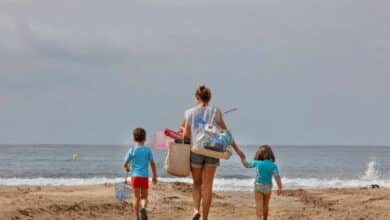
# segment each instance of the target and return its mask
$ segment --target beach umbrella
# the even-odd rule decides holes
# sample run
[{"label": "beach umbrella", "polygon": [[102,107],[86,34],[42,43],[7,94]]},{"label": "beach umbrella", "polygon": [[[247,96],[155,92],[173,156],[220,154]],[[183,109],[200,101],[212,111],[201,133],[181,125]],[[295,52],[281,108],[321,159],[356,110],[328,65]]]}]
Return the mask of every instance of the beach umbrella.
[{"label": "beach umbrella", "polygon": [[128,177],[128,172],[126,172],[126,176],[124,182],[117,183],[114,185],[116,198],[120,201],[126,201],[131,197],[132,193],[132,189],[127,181]]}]

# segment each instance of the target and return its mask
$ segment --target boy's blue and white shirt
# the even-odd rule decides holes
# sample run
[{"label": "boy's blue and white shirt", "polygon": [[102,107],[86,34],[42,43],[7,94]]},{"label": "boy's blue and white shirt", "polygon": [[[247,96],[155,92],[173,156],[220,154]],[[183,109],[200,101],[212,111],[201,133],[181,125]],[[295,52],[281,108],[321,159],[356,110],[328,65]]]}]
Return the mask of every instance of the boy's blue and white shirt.
[{"label": "boy's blue and white shirt", "polygon": [[154,160],[153,157],[152,151],[151,151],[150,147],[142,146],[134,146],[133,148],[129,149],[129,150],[125,158],[125,161],[127,161],[132,164],[131,165],[132,169],[131,170],[131,176],[138,177],[149,177],[149,167],[148,169],[149,162]]},{"label": "boy's blue and white shirt", "polygon": [[247,162],[247,167],[256,167],[257,171],[256,183],[266,184],[268,185],[272,185],[272,176],[280,176],[279,173],[279,171],[277,165],[270,160],[255,160],[253,161]]}]

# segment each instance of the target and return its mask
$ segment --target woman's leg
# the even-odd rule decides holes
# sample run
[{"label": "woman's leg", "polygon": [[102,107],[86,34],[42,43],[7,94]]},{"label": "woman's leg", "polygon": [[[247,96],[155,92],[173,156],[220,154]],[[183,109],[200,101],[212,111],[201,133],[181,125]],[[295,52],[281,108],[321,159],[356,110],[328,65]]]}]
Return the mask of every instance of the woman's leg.
[{"label": "woman's leg", "polygon": [[256,212],[257,220],[262,220],[263,214],[263,194],[259,192],[258,193],[255,189],[255,194],[256,208]]},{"label": "woman's leg", "polygon": [[202,199],[203,197],[203,220],[207,220],[212,200],[212,192],[213,182],[216,171],[216,167],[214,166],[209,166],[205,165],[203,169],[203,194]]},{"label": "woman's leg", "polygon": [[271,191],[269,194],[265,195],[263,195],[263,219],[266,220],[268,219],[268,216],[269,204],[271,196]]},{"label": "woman's leg", "polygon": [[201,191],[202,183],[202,172],[203,168],[196,168],[192,167],[191,169],[193,181],[193,188],[192,192],[194,211],[194,215],[200,212],[200,207],[201,198],[202,189]]}]

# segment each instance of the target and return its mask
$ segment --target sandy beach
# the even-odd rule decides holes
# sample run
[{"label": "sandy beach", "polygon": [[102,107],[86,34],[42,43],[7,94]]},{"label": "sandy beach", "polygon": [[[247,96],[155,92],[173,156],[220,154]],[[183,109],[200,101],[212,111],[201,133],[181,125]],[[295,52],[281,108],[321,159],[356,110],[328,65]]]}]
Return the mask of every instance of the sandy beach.
[{"label": "sandy beach", "polygon": [[[114,189],[112,183],[103,185],[62,187],[10,187],[6,186],[0,187],[0,219],[130,219],[134,219],[130,203],[119,203],[114,196]],[[282,196],[272,196],[270,219],[344,219],[369,220],[390,219],[390,189],[323,189],[319,190],[285,190]],[[149,215],[151,219],[163,220],[172,219],[189,219],[192,211],[191,194],[191,186],[183,183],[160,183],[151,188],[150,195]],[[236,192],[216,192],[214,196],[210,219],[255,219],[255,205],[252,193]]]}]

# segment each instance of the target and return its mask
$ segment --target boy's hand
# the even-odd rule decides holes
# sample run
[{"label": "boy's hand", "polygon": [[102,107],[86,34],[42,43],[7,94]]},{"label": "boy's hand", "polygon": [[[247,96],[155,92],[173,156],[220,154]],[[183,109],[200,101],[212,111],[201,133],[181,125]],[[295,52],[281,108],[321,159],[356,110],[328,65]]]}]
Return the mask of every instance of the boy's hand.
[{"label": "boy's hand", "polygon": [[158,176],[157,172],[157,168],[155,162],[152,160],[150,163],[152,170],[153,174],[152,183],[155,184],[157,183],[157,174]]},{"label": "boy's hand", "polygon": [[282,189],[278,189],[277,191],[277,195],[280,196],[282,193]]},{"label": "boy's hand", "polygon": [[157,184],[157,177],[156,176],[152,178],[152,182],[154,185]]},{"label": "boy's hand", "polygon": [[130,170],[129,163],[127,162],[125,162],[123,166],[126,171],[129,172]]}]

